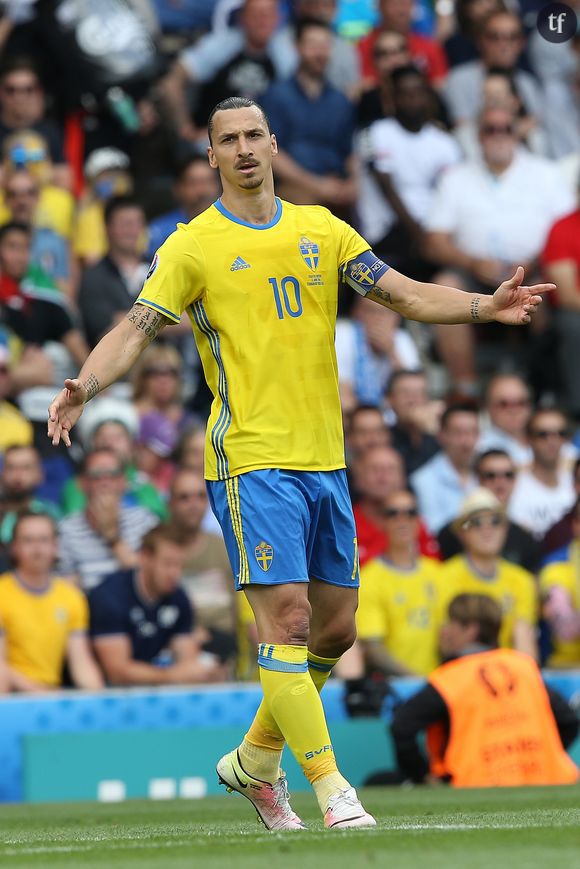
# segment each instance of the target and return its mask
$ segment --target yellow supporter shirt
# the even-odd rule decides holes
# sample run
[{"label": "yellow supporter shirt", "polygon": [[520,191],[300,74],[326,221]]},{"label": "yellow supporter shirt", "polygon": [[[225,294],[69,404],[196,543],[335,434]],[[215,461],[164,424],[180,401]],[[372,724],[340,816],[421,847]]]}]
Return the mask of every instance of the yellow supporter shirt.
[{"label": "yellow supporter shirt", "polygon": [[[580,552],[577,551],[569,561],[551,563],[542,570],[539,577],[541,592],[546,594],[553,588],[557,586],[565,590],[570,597],[571,603],[575,610],[580,610]],[[560,640],[552,634],[553,651],[547,662],[547,666],[560,667],[578,666],[580,659],[580,638],[569,641]],[[574,547],[570,548],[574,551]]]},{"label": "yellow supporter shirt", "polygon": [[33,440],[33,431],[31,423],[21,414],[19,410],[7,401],[0,401],[0,456],[9,447],[14,445],[23,446],[28,446],[32,444]]},{"label": "yellow supporter shirt", "polygon": [[[34,221],[37,227],[50,229],[67,239],[71,237],[75,205],[75,200],[70,192],[59,187],[51,185],[45,185],[40,192],[39,202]],[[0,191],[0,225],[4,225],[12,219],[4,200],[3,195]]]},{"label": "yellow supporter shirt", "polygon": [[188,312],[208,384],[214,396],[207,432],[205,471],[208,480],[224,479],[256,469],[275,468],[323,472],[344,467],[344,447],[334,337],[337,309],[339,268],[370,247],[354,230],[321,206],[296,206],[279,200],[274,220],[260,227],[247,224],[226,211],[219,201],[189,223],[181,225],[157,251],[138,301],[178,322],[183,311]]},{"label": "yellow supporter shirt", "polygon": [[25,587],[12,572],[0,575],[0,630],[4,638],[8,665],[32,680],[51,687],[60,685],[68,638],[73,632],[85,632],[88,627],[88,608],[86,600],[81,591],[66,580],[54,578],[45,592],[39,592]]},{"label": "yellow supporter shirt", "polygon": [[441,564],[430,558],[420,557],[412,570],[397,568],[382,558],[373,559],[362,566],[358,610],[356,616],[358,635],[360,639],[381,639],[386,649],[396,660],[418,674],[427,675],[439,664],[438,641],[440,622],[438,601],[441,589]]},{"label": "yellow supporter shirt", "polygon": [[500,603],[503,611],[503,619],[499,638],[501,647],[512,647],[515,623],[520,620],[532,625],[536,623],[538,615],[536,586],[533,575],[519,566],[500,559],[494,578],[486,578],[477,573],[464,555],[459,554],[448,560],[442,567],[443,594],[442,599],[443,612],[441,617],[446,618],[449,604],[455,596],[465,593],[474,593],[487,595]]}]

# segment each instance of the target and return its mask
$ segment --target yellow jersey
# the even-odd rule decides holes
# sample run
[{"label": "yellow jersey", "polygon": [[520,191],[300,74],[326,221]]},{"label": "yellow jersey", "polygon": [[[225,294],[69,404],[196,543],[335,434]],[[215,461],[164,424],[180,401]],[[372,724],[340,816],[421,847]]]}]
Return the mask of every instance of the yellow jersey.
[{"label": "yellow jersey", "polygon": [[359,606],[356,616],[357,632],[360,639],[380,639],[386,649],[396,660],[418,674],[427,675],[440,664],[438,645],[441,612],[438,602],[441,591],[441,564],[434,559],[419,557],[413,569],[406,570],[396,567],[383,558],[372,559],[361,568],[359,599]]},{"label": "yellow jersey", "polygon": [[[576,552],[569,561],[549,563],[541,572],[539,578],[541,592],[547,594],[553,587],[560,587],[568,593],[572,606],[576,611],[580,611],[580,552]],[[552,635],[553,650],[547,662],[547,666],[564,667],[577,666],[580,659],[580,638],[567,641],[559,640],[556,636]],[[571,551],[577,548],[571,547]]]},{"label": "yellow jersey", "polygon": [[45,592],[27,588],[13,573],[6,573],[0,576],[0,631],[5,642],[7,663],[12,668],[32,680],[48,686],[59,686],[62,681],[62,670],[69,636],[75,632],[85,632],[88,627],[88,606],[83,593],[68,581],[58,578],[53,579]]},{"label": "yellow jersey", "polygon": [[503,616],[499,639],[500,645],[507,648],[512,647],[515,623],[520,620],[530,625],[536,624],[538,616],[538,606],[536,586],[533,575],[521,567],[500,558],[495,576],[491,578],[485,578],[479,574],[464,555],[458,554],[442,565],[442,577],[444,590],[442,598],[443,613],[442,618],[446,620],[448,607],[452,599],[459,594],[468,593],[484,594],[496,600],[502,606]]},{"label": "yellow jersey", "polygon": [[258,469],[273,468],[312,471],[328,471],[344,467],[344,447],[334,338],[337,310],[339,269],[371,246],[349,226],[321,206],[297,206],[277,199],[277,212],[269,224],[252,226],[229,213],[219,201],[186,225],[181,224],[156,253],[138,301],[177,322],[185,310],[191,322],[207,382],[214,398],[207,430],[205,469],[206,479],[219,480]]}]

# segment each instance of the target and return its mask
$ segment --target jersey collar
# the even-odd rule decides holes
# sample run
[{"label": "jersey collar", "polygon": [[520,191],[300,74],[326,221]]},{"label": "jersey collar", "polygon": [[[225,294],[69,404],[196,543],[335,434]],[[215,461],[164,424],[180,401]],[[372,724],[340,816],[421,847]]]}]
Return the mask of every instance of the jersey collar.
[{"label": "jersey collar", "polygon": [[256,230],[265,230],[273,227],[280,221],[282,214],[282,204],[280,199],[276,196],[276,202],[277,206],[275,214],[273,218],[269,223],[256,225],[245,221],[235,215],[225,208],[220,199],[216,200],[214,203],[214,207],[225,217],[229,220],[235,223],[248,228]]}]

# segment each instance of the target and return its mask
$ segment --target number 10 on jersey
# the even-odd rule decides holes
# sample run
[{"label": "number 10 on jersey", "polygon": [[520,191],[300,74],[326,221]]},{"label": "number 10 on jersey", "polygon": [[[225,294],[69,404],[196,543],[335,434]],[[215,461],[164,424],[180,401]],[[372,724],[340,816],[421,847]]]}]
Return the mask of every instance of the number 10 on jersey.
[{"label": "number 10 on jersey", "polygon": [[299,280],[292,276],[285,276],[279,280],[273,277],[268,279],[273,291],[277,314],[279,319],[284,319],[286,314],[293,318],[299,317],[303,311],[301,299]]}]

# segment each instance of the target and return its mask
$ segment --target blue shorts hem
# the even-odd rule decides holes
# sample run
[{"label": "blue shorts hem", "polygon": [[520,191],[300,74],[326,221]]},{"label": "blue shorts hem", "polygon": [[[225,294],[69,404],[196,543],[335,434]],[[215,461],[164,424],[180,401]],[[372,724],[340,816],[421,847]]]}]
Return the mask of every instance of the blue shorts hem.
[{"label": "blue shorts hem", "polygon": [[344,588],[360,588],[360,579],[354,580],[349,579],[342,582],[330,580],[313,574],[310,579],[315,579],[328,584],[339,587]]},{"label": "blue shorts hem", "polygon": [[310,579],[298,578],[294,579],[289,579],[269,581],[267,579],[261,580],[255,580],[251,579],[244,583],[238,583],[236,580],[236,590],[240,591],[249,586],[254,585],[265,585],[270,586],[290,584],[308,583]]}]

